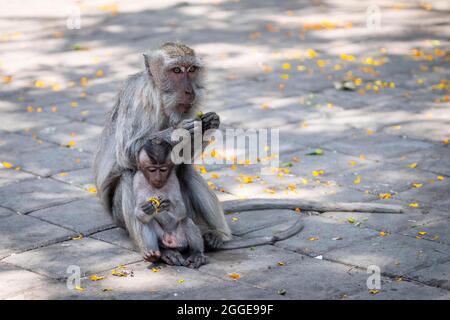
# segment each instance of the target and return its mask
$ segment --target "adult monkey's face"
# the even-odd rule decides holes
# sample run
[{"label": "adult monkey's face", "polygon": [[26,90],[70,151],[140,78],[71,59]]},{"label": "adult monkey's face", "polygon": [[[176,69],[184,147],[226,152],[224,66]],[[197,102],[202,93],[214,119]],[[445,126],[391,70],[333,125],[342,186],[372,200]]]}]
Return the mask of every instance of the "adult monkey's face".
[{"label": "adult monkey's face", "polygon": [[155,87],[159,91],[162,103],[162,112],[169,120],[171,125],[175,125],[184,118],[189,118],[194,115],[204,95],[203,81],[204,75],[203,65],[197,57],[192,49],[182,44],[169,42],[164,44],[157,50],[152,52],[148,55],[144,55],[147,69]]},{"label": "adult monkey's face", "polygon": [[166,71],[167,76],[173,86],[174,92],[176,92],[177,100],[177,106],[179,112],[186,112],[190,110],[195,101],[196,91],[195,93],[194,84],[198,72],[199,66],[194,65],[178,63],[173,66],[169,67]]}]

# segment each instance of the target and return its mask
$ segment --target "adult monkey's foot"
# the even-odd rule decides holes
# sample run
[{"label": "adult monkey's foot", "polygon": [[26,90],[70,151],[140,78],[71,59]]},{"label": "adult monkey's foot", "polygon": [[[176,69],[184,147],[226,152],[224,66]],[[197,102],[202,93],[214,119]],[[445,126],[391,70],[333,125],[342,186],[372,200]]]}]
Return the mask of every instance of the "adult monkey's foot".
[{"label": "adult monkey's foot", "polygon": [[163,250],[162,251],[161,256],[161,260],[167,264],[173,266],[183,266],[185,261],[185,260],[179,251],[175,250],[167,249]]},{"label": "adult monkey's foot", "polygon": [[221,233],[217,231],[213,230],[211,230],[202,235],[205,243],[205,247],[210,250],[214,250],[220,248],[222,245],[224,241],[223,242],[223,237]]},{"label": "adult monkey's foot", "polygon": [[198,268],[203,265],[208,263],[208,259],[203,253],[197,252],[199,253],[194,253],[187,258],[184,263],[184,266],[191,268]]}]

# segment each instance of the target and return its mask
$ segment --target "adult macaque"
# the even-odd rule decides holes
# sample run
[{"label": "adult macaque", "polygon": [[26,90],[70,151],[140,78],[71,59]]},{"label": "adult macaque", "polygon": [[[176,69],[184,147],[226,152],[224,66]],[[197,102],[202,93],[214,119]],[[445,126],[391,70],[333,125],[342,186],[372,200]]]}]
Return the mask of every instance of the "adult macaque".
[{"label": "adult macaque", "polygon": [[[140,230],[140,222],[134,213],[133,178],[137,168],[139,151],[149,139],[157,137],[170,143],[171,135],[175,127],[182,127],[193,133],[196,128],[194,118],[204,95],[204,67],[192,49],[182,44],[168,42],[148,54],[144,54],[145,70],[129,77],[120,91],[115,104],[106,120],[94,161],[94,178],[98,193],[104,207],[111,213],[116,224],[127,229],[132,239],[138,246],[145,241]],[[215,248],[231,237],[231,232],[225,220],[222,208],[216,196],[192,165],[185,164],[177,166],[177,173],[185,206],[190,217],[201,230],[207,248]],[[208,113],[201,117],[202,130],[218,128],[220,121],[216,113]],[[155,237],[154,231],[150,230],[148,237]]]},{"label": "adult macaque", "polygon": [[[148,140],[157,137],[171,144],[172,131],[178,127],[186,129],[193,134],[196,129],[194,118],[204,95],[204,67],[192,49],[182,44],[169,42],[144,56],[145,70],[129,77],[120,91],[115,104],[106,120],[94,161],[94,178],[98,193],[104,207],[111,213],[116,224],[127,229],[134,242],[141,248],[148,239],[157,239],[156,231],[150,228],[143,233],[141,228],[142,223],[135,214],[135,201],[133,189],[133,182],[141,149]],[[216,196],[190,164],[177,165],[176,171],[186,212],[201,232],[207,249],[226,248],[226,242],[232,248],[237,247],[225,241],[231,240],[231,233],[224,217],[224,211]],[[364,211],[401,212],[402,208],[377,204],[337,204],[304,202],[300,200],[289,200],[257,199],[224,203],[228,211],[234,212],[248,210],[276,208],[294,208],[299,207],[304,210],[321,211]],[[216,113],[208,113],[200,118],[203,131],[218,128],[220,121]],[[263,238],[259,242],[275,241],[300,229],[297,224],[280,236]]]},{"label": "adult macaque", "polygon": [[[171,158],[171,145],[165,141],[157,138],[147,141],[140,152],[138,158],[138,172],[134,175],[133,190],[136,199],[134,212],[138,220],[142,223],[138,229],[143,240],[140,244],[142,253],[145,259],[152,262],[160,259],[170,265],[183,265],[189,267],[197,268],[207,262],[204,252],[204,243],[200,229],[187,214],[179,184]],[[182,255],[182,251],[189,251],[189,256],[186,260]]]}]

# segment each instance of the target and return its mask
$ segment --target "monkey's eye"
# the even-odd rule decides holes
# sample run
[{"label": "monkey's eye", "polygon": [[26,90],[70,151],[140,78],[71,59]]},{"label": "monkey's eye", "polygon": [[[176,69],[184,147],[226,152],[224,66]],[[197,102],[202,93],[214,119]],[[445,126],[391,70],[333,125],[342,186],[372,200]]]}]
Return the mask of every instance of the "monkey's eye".
[{"label": "monkey's eye", "polygon": [[148,170],[148,171],[152,173],[156,172],[156,168],[150,167],[146,169]]},{"label": "monkey's eye", "polygon": [[188,72],[192,73],[196,71],[197,69],[197,67],[195,66],[191,66],[188,70]]},{"label": "monkey's eye", "polygon": [[162,172],[167,172],[168,170],[169,169],[165,167],[161,167],[160,170]]},{"label": "monkey's eye", "polygon": [[179,67],[175,67],[174,69],[173,67],[173,72],[176,73],[181,73],[181,69]]}]

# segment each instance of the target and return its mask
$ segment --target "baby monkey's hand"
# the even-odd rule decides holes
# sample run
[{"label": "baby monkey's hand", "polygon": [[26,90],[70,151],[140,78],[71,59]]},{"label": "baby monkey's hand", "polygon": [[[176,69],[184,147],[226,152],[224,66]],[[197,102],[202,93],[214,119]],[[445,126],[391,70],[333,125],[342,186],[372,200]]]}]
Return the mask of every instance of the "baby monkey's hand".
[{"label": "baby monkey's hand", "polygon": [[155,213],[156,212],[167,210],[170,204],[170,201],[166,199],[162,199],[159,197],[154,197],[150,198],[141,204],[141,208],[143,212],[149,215],[151,215]]}]

